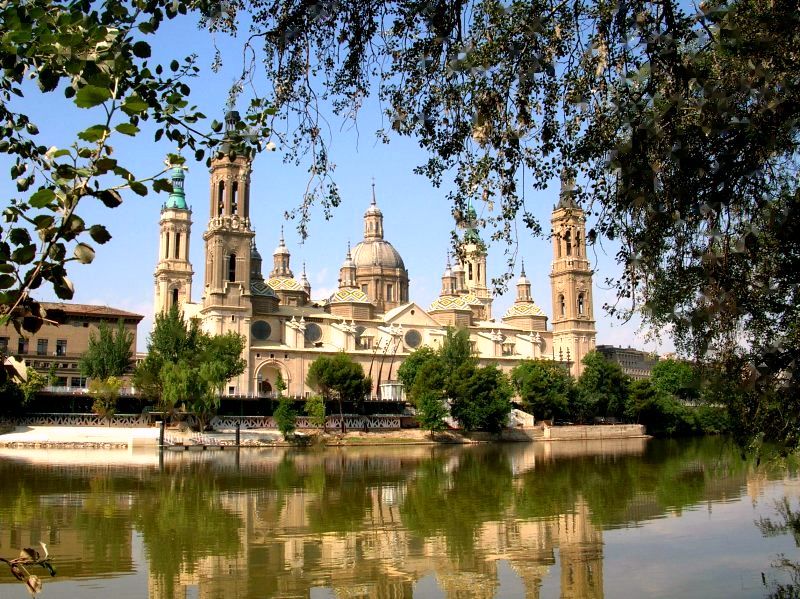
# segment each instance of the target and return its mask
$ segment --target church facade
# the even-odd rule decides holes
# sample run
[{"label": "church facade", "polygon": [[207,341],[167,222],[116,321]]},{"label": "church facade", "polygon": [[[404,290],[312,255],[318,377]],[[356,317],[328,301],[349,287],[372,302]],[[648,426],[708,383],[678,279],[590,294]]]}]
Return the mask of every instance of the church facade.
[{"label": "church facade", "polygon": [[[499,319],[492,313],[492,296],[487,284],[487,250],[469,214],[454,265],[447,261],[439,297],[428,307],[417,305],[409,295],[409,275],[401,256],[384,235],[383,215],[374,196],[364,215],[364,239],[347,252],[340,270],[338,290],[327,298],[313,298],[304,264],[299,279],[294,273],[282,233],[267,276],[249,216],[251,161],[245,156],[214,158],[210,170],[209,219],[203,235],[205,260],[201,301],[192,302],[193,268],[189,260],[192,216],[184,195],[184,171],[179,167],[172,170],[173,191],[162,209],[160,219],[159,256],[155,272],[154,310],[158,313],[177,303],[187,318],[199,318],[205,331],[217,335],[232,331],[246,337],[246,372],[228,383],[225,394],[254,396],[274,394],[278,372],[287,385],[286,394],[303,397],[314,391],[305,385],[306,372],[317,357],[347,351],[373,381],[373,399],[401,400],[396,374],[404,358],[421,346],[440,347],[449,326],[466,329],[480,363],[495,363],[507,372],[523,359],[540,358],[562,361],[576,377],[580,375],[582,358],[595,347],[592,271],[586,255],[585,215],[564,189],[552,214],[553,257],[550,276],[554,311],[551,327],[545,314],[533,300],[523,264],[513,305]],[[232,111],[226,117],[226,127],[234,128],[239,115]]]}]

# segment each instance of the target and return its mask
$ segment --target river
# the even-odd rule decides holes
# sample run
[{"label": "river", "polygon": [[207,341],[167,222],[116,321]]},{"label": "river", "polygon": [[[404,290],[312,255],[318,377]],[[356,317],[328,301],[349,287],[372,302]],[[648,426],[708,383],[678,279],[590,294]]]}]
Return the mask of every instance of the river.
[{"label": "river", "polygon": [[[731,443],[719,437],[676,441],[631,440],[440,447],[355,447],[309,451],[274,449],[196,452],[39,450],[0,450],[0,557],[14,558],[21,547],[46,542],[58,574],[52,579],[41,568],[45,598],[211,598],[242,599],[272,597],[478,598],[501,597],[765,597],[788,577],[784,570],[772,566],[782,556],[800,562],[800,554],[792,534],[768,534],[760,519],[782,522],[775,508],[786,498],[795,510],[800,499],[800,478],[785,466],[758,466],[743,460]],[[0,599],[28,598],[26,588],[0,563]]]}]

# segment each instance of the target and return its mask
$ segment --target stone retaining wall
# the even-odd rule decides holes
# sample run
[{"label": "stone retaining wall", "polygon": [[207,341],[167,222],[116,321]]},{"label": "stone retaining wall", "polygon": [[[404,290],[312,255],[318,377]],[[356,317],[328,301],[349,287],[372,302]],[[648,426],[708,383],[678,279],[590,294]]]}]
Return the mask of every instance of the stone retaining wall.
[{"label": "stone retaining wall", "polygon": [[544,427],[541,439],[546,440],[571,440],[594,439],[609,439],[628,438],[646,436],[646,431],[644,425],[636,424],[618,424],[616,425],[583,425]]}]

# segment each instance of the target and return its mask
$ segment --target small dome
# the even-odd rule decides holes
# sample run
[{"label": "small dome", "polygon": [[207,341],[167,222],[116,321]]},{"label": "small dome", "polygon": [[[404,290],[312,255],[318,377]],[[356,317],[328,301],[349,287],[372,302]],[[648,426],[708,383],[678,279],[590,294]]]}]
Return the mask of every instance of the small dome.
[{"label": "small dome", "polygon": [[348,268],[355,268],[356,266],[353,260],[350,245],[349,241],[345,260],[342,265],[341,269]]},{"label": "small dome", "polygon": [[382,239],[376,239],[359,242],[352,250],[352,259],[356,266],[360,268],[367,268],[377,266],[393,269],[401,269],[405,270],[404,262],[398,251],[389,242]]},{"label": "small dome", "polygon": [[528,303],[515,303],[509,308],[503,318],[509,318],[519,316],[528,316],[545,317],[544,313],[539,306],[532,302]]},{"label": "small dome", "polygon": [[298,291],[302,290],[302,286],[295,279],[287,277],[272,277],[266,282],[273,290],[280,291]]}]

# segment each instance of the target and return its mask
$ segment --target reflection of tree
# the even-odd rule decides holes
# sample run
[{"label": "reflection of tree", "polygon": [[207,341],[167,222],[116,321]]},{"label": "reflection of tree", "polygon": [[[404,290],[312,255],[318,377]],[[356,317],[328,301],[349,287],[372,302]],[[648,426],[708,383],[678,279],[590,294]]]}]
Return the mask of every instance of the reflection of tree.
[{"label": "reflection of tree", "polygon": [[[784,497],[782,501],[776,502],[777,521],[769,518],[761,518],[756,524],[764,536],[768,537],[789,534],[793,536],[796,547],[800,547],[800,511],[792,508],[788,498]],[[771,589],[769,599],[800,598],[800,563],[793,561],[781,553],[773,563],[773,567],[783,571],[789,576],[789,581],[785,583],[772,582],[768,583],[764,578],[764,585]]]},{"label": "reflection of tree", "polygon": [[120,492],[114,488],[115,479],[108,475],[92,478],[89,484],[90,490],[76,516],[75,523],[83,544],[90,556],[86,557],[96,564],[106,563],[111,571],[121,571],[123,563],[131,561],[129,548],[131,529],[129,508],[121,502]]},{"label": "reflection of tree", "polygon": [[435,457],[418,466],[416,479],[408,487],[405,500],[400,509],[404,525],[413,533],[426,537],[442,534],[446,539],[448,550],[453,556],[463,558],[472,555],[476,533],[486,521],[499,519],[510,503],[512,495],[512,470],[506,453],[497,448],[489,448],[485,450],[465,451],[460,457],[457,465],[452,472],[447,472],[447,462]]},{"label": "reflection of tree", "polygon": [[240,550],[239,531],[242,525],[240,517],[225,509],[221,503],[221,490],[212,474],[196,470],[170,473],[154,480],[136,496],[133,512],[136,529],[141,532],[149,560],[151,575],[163,583],[165,593],[170,593],[179,573],[185,569],[192,573],[198,561],[207,556],[236,556]]}]

